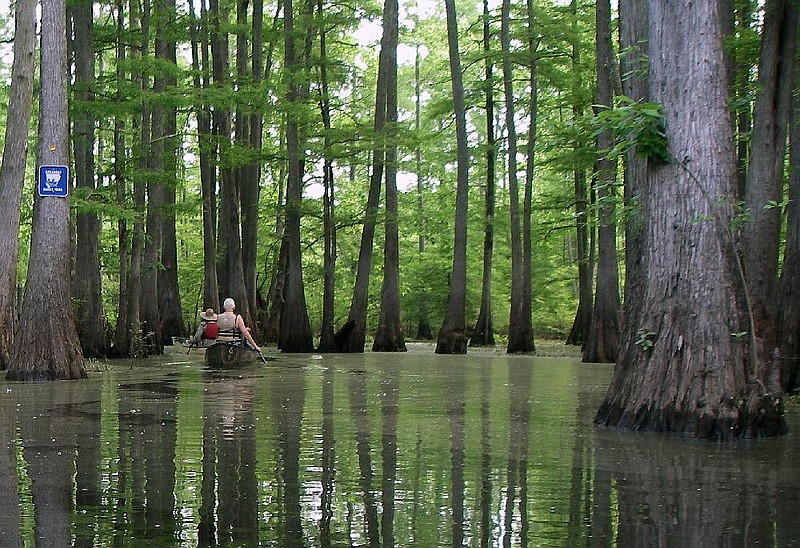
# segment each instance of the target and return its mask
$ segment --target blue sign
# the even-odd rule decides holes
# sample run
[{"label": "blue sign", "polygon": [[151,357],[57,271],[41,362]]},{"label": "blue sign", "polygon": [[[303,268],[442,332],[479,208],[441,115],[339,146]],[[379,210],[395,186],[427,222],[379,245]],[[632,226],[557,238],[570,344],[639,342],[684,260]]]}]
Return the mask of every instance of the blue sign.
[{"label": "blue sign", "polygon": [[39,168],[37,188],[39,196],[47,196],[66,197],[68,192],[68,187],[69,179],[67,166],[42,165]]}]

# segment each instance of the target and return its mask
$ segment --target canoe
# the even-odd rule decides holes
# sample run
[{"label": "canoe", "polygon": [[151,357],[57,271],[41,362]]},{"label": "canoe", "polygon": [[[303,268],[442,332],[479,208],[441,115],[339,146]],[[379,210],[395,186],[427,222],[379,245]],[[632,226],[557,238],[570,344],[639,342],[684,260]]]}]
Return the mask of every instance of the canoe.
[{"label": "canoe", "polygon": [[216,342],[205,349],[205,365],[210,368],[220,369],[231,368],[258,362],[263,360],[261,354],[257,351],[238,342]]}]

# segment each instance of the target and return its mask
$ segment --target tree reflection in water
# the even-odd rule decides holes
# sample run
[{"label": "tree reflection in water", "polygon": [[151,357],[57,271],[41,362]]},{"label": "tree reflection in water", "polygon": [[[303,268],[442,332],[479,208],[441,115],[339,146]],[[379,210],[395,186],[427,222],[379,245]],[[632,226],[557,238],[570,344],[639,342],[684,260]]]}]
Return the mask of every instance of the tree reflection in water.
[{"label": "tree reflection in water", "polygon": [[[400,355],[326,355],[321,361],[298,355],[236,371],[208,372],[196,358],[156,362],[133,368],[120,362],[82,382],[33,384],[4,383],[0,408],[0,546],[218,546],[533,546],[756,545],[789,546],[800,542],[800,479],[795,471],[799,436],[723,445],[692,442],[663,436],[624,433],[592,427],[592,418],[603,395],[611,368],[567,360],[537,359],[481,353],[465,356],[422,355],[411,352]],[[798,405],[788,405],[790,428],[798,428]]]}]

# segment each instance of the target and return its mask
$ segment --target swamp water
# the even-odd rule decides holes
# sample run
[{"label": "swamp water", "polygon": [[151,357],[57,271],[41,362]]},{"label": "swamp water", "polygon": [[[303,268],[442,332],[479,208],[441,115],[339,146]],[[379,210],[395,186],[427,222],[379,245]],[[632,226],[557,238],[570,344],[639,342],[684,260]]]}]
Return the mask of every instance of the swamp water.
[{"label": "swamp water", "polygon": [[262,546],[295,547],[360,546],[800,546],[800,415],[796,401],[788,405],[790,436],[718,445],[658,435],[623,433],[591,426],[611,373],[611,366],[582,364],[570,358],[531,358],[488,353],[440,357],[426,350],[399,354],[327,355],[277,355],[268,362],[233,371],[207,371],[200,355],[172,354],[138,363],[110,362],[86,381],[27,384],[0,382],[0,546]]}]

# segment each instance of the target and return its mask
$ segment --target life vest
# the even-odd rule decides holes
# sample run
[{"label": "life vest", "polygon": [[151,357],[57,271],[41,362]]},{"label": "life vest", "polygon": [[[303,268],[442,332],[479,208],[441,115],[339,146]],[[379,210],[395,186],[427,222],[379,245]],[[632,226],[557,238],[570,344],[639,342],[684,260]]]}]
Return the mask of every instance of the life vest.
[{"label": "life vest", "polygon": [[201,338],[204,339],[217,339],[219,332],[219,328],[217,320],[205,320],[205,326],[204,326]]},{"label": "life vest", "polygon": [[218,330],[218,334],[217,338],[220,340],[226,340],[230,341],[240,339],[240,334],[236,323],[238,315],[219,314],[217,320]]}]

